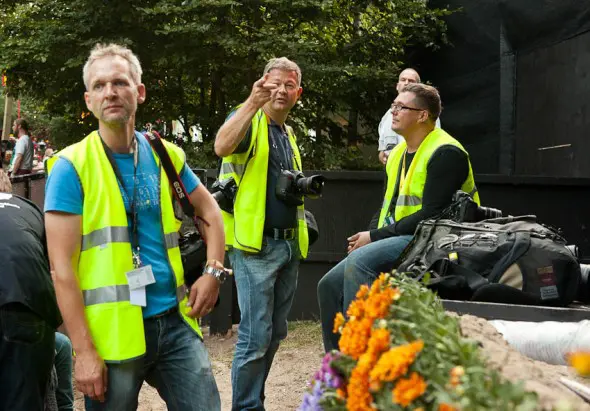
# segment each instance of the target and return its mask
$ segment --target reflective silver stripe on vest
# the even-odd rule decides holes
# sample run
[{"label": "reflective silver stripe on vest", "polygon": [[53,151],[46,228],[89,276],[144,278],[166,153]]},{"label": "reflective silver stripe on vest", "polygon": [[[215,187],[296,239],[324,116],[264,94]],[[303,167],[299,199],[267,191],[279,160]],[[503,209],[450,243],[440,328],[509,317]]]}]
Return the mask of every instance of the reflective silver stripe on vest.
[{"label": "reflective silver stripe on vest", "polygon": [[472,196],[472,199],[477,192],[478,191],[476,186],[474,184],[474,187],[469,194],[471,198]]},{"label": "reflective silver stripe on vest", "polygon": [[244,172],[245,166],[246,165],[233,163],[223,162],[221,166],[221,175],[232,173],[236,174],[241,177]]},{"label": "reflective silver stripe on vest", "polygon": [[111,226],[99,229],[82,236],[81,251],[85,251],[97,246],[100,246],[116,242],[130,242],[128,230],[128,227],[116,226]]},{"label": "reflective silver stripe on vest", "polygon": [[128,285],[124,284],[125,285],[107,286],[83,291],[83,297],[85,306],[89,306],[98,304],[128,301],[130,300],[130,294]]},{"label": "reflective silver stripe on vest", "polygon": [[297,219],[300,220],[305,220],[305,210],[297,208]]},{"label": "reflective silver stripe on vest", "polygon": [[420,197],[409,195],[400,195],[397,200],[396,205],[399,206],[417,206],[422,204],[422,200]]},{"label": "reflective silver stripe on vest", "polygon": [[188,291],[189,291],[186,285],[182,284],[184,285],[182,285],[176,289],[176,295],[177,299],[179,302],[183,300],[186,297],[184,296],[188,296]]},{"label": "reflective silver stripe on vest", "polygon": [[179,243],[179,234],[176,232],[172,233],[166,234],[164,236],[166,248],[167,249],[178,247]]},{"label": "reflective silver stripe on vest", "polygon": [[[126,285],[107,286],[89,290],[85,290],[82,292],[85,306],[89,306],[99,304],[119,302],[130,301],[130,296],[129,287]],[[176,289],[176,296],[178,301],[181,301],[187,294],[188,289],[184,284]]]}]

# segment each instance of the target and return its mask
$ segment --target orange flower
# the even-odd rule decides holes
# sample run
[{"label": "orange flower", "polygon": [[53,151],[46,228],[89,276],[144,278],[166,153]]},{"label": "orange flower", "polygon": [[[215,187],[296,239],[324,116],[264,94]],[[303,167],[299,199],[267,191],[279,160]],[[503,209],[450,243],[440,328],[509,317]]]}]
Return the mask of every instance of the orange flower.
[{"label": "orange flower", "polygon": [[368,319],[350,319],[345,325],[342,330],[340,339],[339,340],[339,347],[342,353],[350,356],[355,360],[359,358],[366,350],[371,331],[372,321]]},{"label": "orange flower", "polygon": [[372,329],[369,340],[368,339],[366,352],[360,356],[356,365],[351,374],[347,387],[348,396],[347,405],[348,410],[369,410],[373,401],[373,397],[370,392],[377,391],[381,388],[378,381],[371,385],[368,378],[370,371],[376,363],[379,356],[389,346],[390,340],[390,334],[388,330],[384,329]]},{"label": "orange flower", "polygon": [[336,391],[337,398],[338,397],[343,399],[346,398],[346,391],[344,389],[340,388],[339,387]]},{"label": "orange flower", "polygon": [[568,353],[567,357],[569,364],[577,371],[579,375],[584,376],[590,376],[590,352],[586,352],[580,351],[582,352],[578,352]]},{"label": "orange flower", "polygon": [[362,284],[356,294],[356,298],[359,299],[364,299],[369,293],[369,288],[365,283],[363,286]]},{"label": "orange flower", "polygon": [[342,313],[340,313],[340,312],[336,314],[334,321],[333,333],[339,333],[340,331],[340,327],[342,327],[344,325],[345,321],[345,319]]},{"label": "orange flower", "polygon": [[363,300],[358,299],[351,302],[347,310],[347,315],[350,319],[351,318],[353,317],[358,319],[363,317],[365,313],[365,301]]},{"label": "orange flower", "polygon": [[465,375],[465,371],[463,367],[461,366],[456,366],[452,368],[450,372],[451,377],[455,377],[459,378]]},{"label": "orange flower", "polygon": [[453,406],[449,404],[443,403],[439,405],[438,411],[457,411],[457,409]]},{"label": "orange flower", "polygon": [[370,381],[387,382],[392,381],[406,374],[410,365],[414,362],[417,355],[423,348],[423,342],[419,340],[412,343],[392,348],[381,356],[376,364],[370,372]]},{"label": "orange flower", "polygon": [[408,379],[400,379],[392,392],[393,396],[393,402],[401,405],[406,408],[411,403],[417,398],[421,396],[426,390],[427,385],[423,378],[417,373],[413,372]]}]

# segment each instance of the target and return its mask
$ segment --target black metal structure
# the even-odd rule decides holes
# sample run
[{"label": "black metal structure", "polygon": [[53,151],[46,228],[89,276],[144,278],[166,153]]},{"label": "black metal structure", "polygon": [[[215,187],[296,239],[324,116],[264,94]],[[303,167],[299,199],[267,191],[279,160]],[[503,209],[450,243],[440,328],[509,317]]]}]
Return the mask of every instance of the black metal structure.
[{"label": "black metal structure", "polygon": [[585,155],[590,149],[590,141],[585,137],[590,123],[590,47],[590,2],[583,0],[542,1],[534,0],[430,0],[432,7],[448,7],[457,11],[447,18],[449,46],[444,46],[437,52],[418,52],[414,63],[424,78],[440,89],[444,109],[441,117],[443,127],[464,144],[470,153],[476,174],[526,175],[583,178],[590,178],[590,162],[586,161]]}]

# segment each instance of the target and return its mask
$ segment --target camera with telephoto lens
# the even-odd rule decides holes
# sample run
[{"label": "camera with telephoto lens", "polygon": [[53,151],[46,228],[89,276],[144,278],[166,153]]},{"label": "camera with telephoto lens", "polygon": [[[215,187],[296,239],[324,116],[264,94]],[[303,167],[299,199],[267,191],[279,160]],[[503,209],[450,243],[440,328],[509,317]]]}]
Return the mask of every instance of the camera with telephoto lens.
[{"label": "camera with telephoto lens", "polygon": [[320,175],[314,175],[306,178],[302,172],[294,170],[282,170],[278,178],[275,190],[277,198],[290,206],[298,206],[303,204],[303,196],[313,199],[321,197],[325,179],[325,177]]},{"label": "camera with telephoto lens", "polygon": [[210,191],[213,197],[216,201],[222,210],[228,213],[233,214],[234,203],[237,191],[237,185],[234,179],[231,177],[221,181],[217,180],[211,187]]},{"label": "camera with telephoto lens", "polygon": [[502,217],[502,211],[495,208],[479,206],[472,198],[469,194],[460,190],[453,195],[451,206],[446,210],[444,217],[459,222],[476,222],[484,220]]}]

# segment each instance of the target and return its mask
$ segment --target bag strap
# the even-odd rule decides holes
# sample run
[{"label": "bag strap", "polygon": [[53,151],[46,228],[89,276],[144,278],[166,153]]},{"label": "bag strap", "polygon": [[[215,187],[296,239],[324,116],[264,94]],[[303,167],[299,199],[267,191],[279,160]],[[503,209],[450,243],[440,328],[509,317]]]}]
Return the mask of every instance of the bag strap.
[{"label": "bag strap", "polygon": [[440,278],[435,279],[434,283],[441,281],[444,277],[452,275],[463,277],[466,281],[469,288],[474,292],[483,286],[489,283],[487,279],[474,271],[454,263],[448,259],[439,259],[432,264],[427,271],[433,271],[440,275]]},{"label": "bag strap", "polygon": [[160,137],[150,132],[146,132],[145,136],[160,159],[161,164],[173,188],[173,192],[180,204],[184,213],[192,219],[195,224],[196,229],[205,241],[204,233],[199,228],[199,222],[201,222],[208,226],[209,224],[203,219],[195,214],[195,211],[189,199],[189,195],[177,171],[176,170],[168,152],[162,142]]}]

